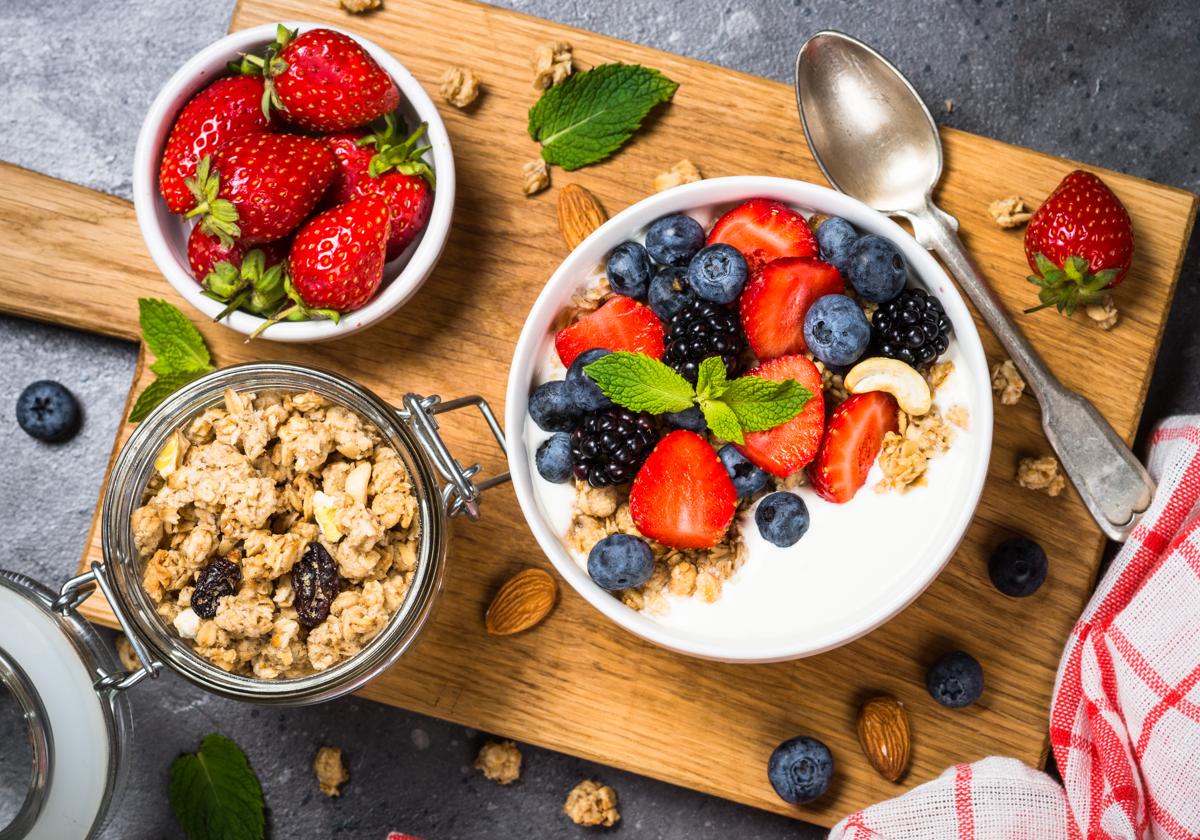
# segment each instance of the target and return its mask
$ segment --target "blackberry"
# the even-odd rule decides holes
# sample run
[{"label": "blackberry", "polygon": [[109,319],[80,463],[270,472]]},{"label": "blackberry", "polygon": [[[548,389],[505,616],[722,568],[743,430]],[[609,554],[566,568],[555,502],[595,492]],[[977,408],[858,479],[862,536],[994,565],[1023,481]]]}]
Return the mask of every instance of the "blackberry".
[{"label": "blackberry", "polygon": [[619,407],[586,415],[571,435],[571,458],[573,473],[578,480],[586,480],[593,488],[621,484],[632,480],[658,440],[658,432],[653,414],[637,413]]},{"label": "blackberry", "polygon": [[939,300],[921,289],[910,288],[903,291],[899,296],[879,306],[872,319],[875,347],[875,351],[880,355],[900,360],[914,367],[928,366],[947,350],[952,326]]},{"label": "blackberry", "polygon": [[700,362],[711,356],[720,356],[724,361],[728,377],[733,378],[740,372],[741,360],[746,344],[739,317],[736,311],[712,302],[697,299],[686,302],[666,324],[666,347],[662,360],[692,383],[696,382]]}]

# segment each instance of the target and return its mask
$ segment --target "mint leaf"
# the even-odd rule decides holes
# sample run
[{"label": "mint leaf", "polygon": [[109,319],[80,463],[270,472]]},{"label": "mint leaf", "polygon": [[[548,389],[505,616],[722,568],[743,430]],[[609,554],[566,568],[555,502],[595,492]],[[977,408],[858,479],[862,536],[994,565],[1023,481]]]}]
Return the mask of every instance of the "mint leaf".
[{"label": "mint leaf", "polygon": [[542,144],[542,156],[548,163],[558,165],[569,171],[600,161],[617,151],[641,125],[642,121],[655,105],[670,100],[678,85],[656,70],[638,65],[616,63],[601,65],[587,71],[575,74],[562,83],[548,89],[529,111],[528,130],[530,137]]},{"label": "mint leaf", "polygon": [[742,429],[746,431],[761,431],[770,429],[789,421],[802,411],[813,394],[794,380],[775,381],[753,376],[745,376],[730,382],[722,396],[723,401],[735,415]]},{"label": "mint leaf", "polygon": [[722,358],[715,356],[704,358],[699,366],[696,389],[697,399],[701,401],[719,399],[726,390],[727,372]]},{"label": "mint leaf", "polygon": [[655,414],[683,411],[693,404],[693,388],[681,375],[660,361],[641,353],[620,351],[609,354],[584,367],[584,371],[598,386],[603,393],[619,405],[632,411],[645,411]]},{"label": "mint leaf", "polygon": [[186,316],[176,307],[162,300],[143,298],[138,300],[139,316],[144,342],[157,358],[151,370],[160,375],[172,372],[207,372],[213,369],[209,352],[200,333]]},{"label": "mint leaf", "polygon": [[170,373],[160,376],[142,391],[136,400],[129,417],[129,422],[140,422],[156,407],[164,400],[178,389],[202,375],[200,372],[183,372],[181,373]]},{"label": "mint leaf", "polygon": [[263,840],[265,828],[264,803],[260,784],[244,753],[232,740],[215,733],[204,737],[196,754],[183,754],[172,764],[170,772],[170,801],[177,820],[191,840]]},{"label": "mint leaf", "polygon": [[744,443],[744,438],[742,428],[736,415],[726,403],[720,400],[705,400],[700,402],[700,407],[708,424],[710,430],[716,437],[739,444]]}]

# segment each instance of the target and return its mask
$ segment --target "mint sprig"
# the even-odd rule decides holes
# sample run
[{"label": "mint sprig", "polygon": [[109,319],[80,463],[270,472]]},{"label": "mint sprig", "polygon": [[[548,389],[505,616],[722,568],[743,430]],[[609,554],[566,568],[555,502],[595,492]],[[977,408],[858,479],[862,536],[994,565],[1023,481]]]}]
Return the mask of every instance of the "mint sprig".
[{"label": "mint sprig", "polygon": [[674,370],[660,361],[644,354],[623,351],[609,354],[586,366],[583,370],[613,402],[632,411],[644,411],[656,414],[683,411],[695,404],[700,408],[712,433],[719,438],[744,444],[744,432],[765,431],[787,422],[801,412],[813,393],[794,380],[775,381],[751,375],[728,381],[723,360],[715,356],[704,359],[698,369],[697,383],[694,388]]},{"label": "mint sprig", "polygon": [[259,780],[238,745],[222,735],[214,733],[204,737],[196,754],[183,754],[173,762],[170,772],[170,801],[177,820],[190,840],[263,840],[265,829],[264,801]]},{"label": "mint sprig", "polygon": [[614,63],[601,65],[587,71],[574,74],[565,81],[548,89],[529,111],[528,131],[531,138],[542,144],[542,156],[545,161],[570,171],[605,159],[627,142],[654,106],[671,99],[679,85],[658,71],[639,65]]},{"label": "mint sprig", "polygon": [[156,358],[150,369],[159,377],[141,393],[135,402],[129,418],[129,422],[140,422],[169,395],[189,382],[214,369],[209,351],[202,336],[189,319],[176,307],[162,300],[141,298],[139,302],[139,319],[145,344]]}]

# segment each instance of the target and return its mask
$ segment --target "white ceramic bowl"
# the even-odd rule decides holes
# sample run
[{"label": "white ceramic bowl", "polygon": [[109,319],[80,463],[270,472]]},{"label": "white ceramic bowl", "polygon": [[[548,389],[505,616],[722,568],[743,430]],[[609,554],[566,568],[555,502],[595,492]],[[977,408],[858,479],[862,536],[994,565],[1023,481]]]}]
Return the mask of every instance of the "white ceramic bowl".
[{"label": "white ceramic bowl", "polygon": [[[704,658],[737,662],[768,662],[798,658],[834,648],[871,631],[905,608],[931,583],[955,551],[973,515],[984,484],[991,449],[992,404],[987,363],[971,316],[959,294],[937,262],[894,222],[852,198],[817,185],[778,178],[741,176],[698,181],[649,197],[614,216],[570,254],[547,283],[528,316],[515,352],[507,388],[506,422],[509,464],[519,503],[537,541],[565,580],[598,610],[629,631],[672,650]],[[885,236],[901,249],[915,282],[938,296],[954,326],[951,354],[956,361],[954,398],[970,410],[970,431],[960,431],[950,452],[930,464],[929,485],[903,494],[874,494],[868,485],[847,505],[837,506],[809,497],[813,525],[803,540],[784,554],[757,557],[753,551],[714,605],[695,598],[673,603],[671,610],[684,610],[678,623],[634,611],[595,584],[563,545],[563,503],[569,504],[570,485],[549,485],[532,466],[537,434],[527,416],[528,393],[547,377],[555,319],[615,245],[642,232],[653,220],[670,213],[712,214],[759,195],[777,199],[795,208],[844,217],[860,230]],[[821,517],[836,525],[835,539],[815,537]],[[893,539],[890,529],[910,534],[906,539]],[[751,518],[742,525],[744,534],[755,528]],[[917,533],[900,523],[919,522]]]},{"label": "white ceramic bowl", "polygon": [[[426,156],[437,178],[431,217],[425,230],[403,254],[386,264],[381,289],[365,307],[344,316],[337,324],[327,320],[277,323],[262,334],[262,338],[287,342],[316,342],[342,337],[371,325],[387,317],[410,298],[432,272],[448,237],[453,211],[455,192],[454,162],[447,131],[432,100],[408,70],[381,47],[353,31],[334,26],[292,20],[285,25],[302,32],[319,27],[341,30],[356,39],[395,81],[401,94],[401,112],[409,126],[427,122],[426,142],[433,148]],[[224,305],[203,295],[187,264],[186,241],[193,223],[169,212],[158,190],[158,174],[163,148],[177,114],[198,91],[227,72],[226,63],[245,53],[256,51],[275,40],[276,24],[266,24],[230,34],[195,54],[165,84],[145,117],[136,146],[133,179],[134,203],[139,225],[153,260],[172,286],[192,305],[211,318],[219,314]],[[239,332],[248,335],[261,325],[262,318],[240,311],[221,321]]]}]

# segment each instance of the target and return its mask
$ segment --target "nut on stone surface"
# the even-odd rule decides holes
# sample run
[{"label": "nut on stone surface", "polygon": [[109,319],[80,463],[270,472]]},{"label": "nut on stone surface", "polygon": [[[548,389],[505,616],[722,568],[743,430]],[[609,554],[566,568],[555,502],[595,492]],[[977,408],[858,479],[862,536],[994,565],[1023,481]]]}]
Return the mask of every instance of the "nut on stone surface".
[{"label": "nut on stone surface", "polygon": [[511,635],[531,628],[539,623],[549,614],[557,599],[557,585],[552,577],[542,569],[530,568],[520,572],[503,584],[496,594],[486,613],[485,622],[487,632],[493,635]]},{"label": "nut on stone surface", "polygon": [[886,779],[893,782],[898,781],[904,774],[909,764],[911,749],[911,735],[907,713],[902,703],[894,698],[886,696],[879,696],[869,700],[860,708],[856,726],[860,745],[871,766]]},{"label": "nut on stone surface", "polygon": [[573,250],[608,219],[607,214],[592,193],[578,184],[571,183],[564,186],[559,192],[557,202],[557,218],[563,237],[569,248]]}]

